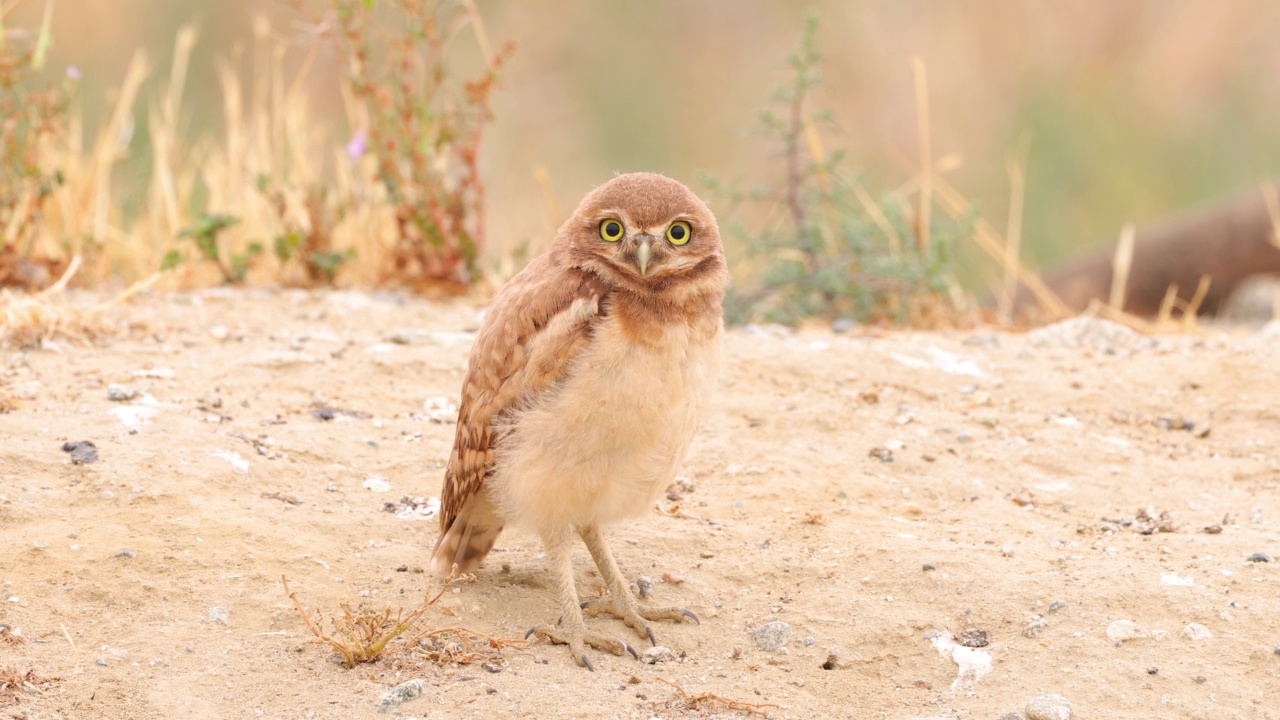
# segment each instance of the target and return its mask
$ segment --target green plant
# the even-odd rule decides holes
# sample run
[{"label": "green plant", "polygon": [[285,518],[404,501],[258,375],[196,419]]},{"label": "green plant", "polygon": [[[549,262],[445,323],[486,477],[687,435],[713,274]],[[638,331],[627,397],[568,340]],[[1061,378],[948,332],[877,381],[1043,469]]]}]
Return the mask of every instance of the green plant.
[{"label": "green plant", "polygon": [[50,161],[49,140],[65,131],[69,92],[79,72],[72,68],[61,83],[41,82],[47,52],[51,42],[50,27],[53,4],[47,5],[43,24],[34,38],[19,30],[6,28],[4,18],[18,3],[0,1],[0,253],[31,255],[32,235],[47,200],[65,180],[62,172]]},{"label": "green plant", "polygon": [[736,230],[746,252],[747,277],[738,280],[726,300],[726,313],[731,322],[765,321],[792,324],[811,317],[869,322],[919,322],[924,318],[952,308],[952,246],[966,231],[966,222],[932,221],[928,232],[921,232],[903,197],[888,197],[885,202],[874,201],[857,175],[845,169],[846,159],[843,150],[828,154],[823,150],[819,128],[832,122],[831,112],[809,110],[813,92],[821,82],[821,56],[816,46],[817,15],[809,15],[798,50],[789,59],[792,81],[775,91],[771,105],[760,116],[761,134],[780,144],[785,174],[771,186],[749,191],[735,191],[710,178],[711,187],[736,205],[762,203],[785,210],[782,218],[756,231]]},{"label": "green plant", "polygon": [[[183,229],[177,238],[192,238],[203,258],[214,262],[223,276],[225,282],[231,284],[242,284],[254,259],[263,253],[262,243],[254,242],[249,243],[244,252],[229,254],[225,261],[218,240],[219,233],[238,224],[240,219],[230,215],[218,213],[212,214],[202,213],[195,226]],[[180,255],[176,250],[172,250],[164,257],[163,268],[167,269],[179,263]]]},{"label": "green plant", "polygon": [[[470,282],[484,237],[483,211],[484,189],[477,162],[485,128],[492,118],[489,98],[511,46],[492,52],[472,3],[423,0],[330,0],[337,42],[347,62],[351,92],[367,126],[358,128],[346,151],[353,161],[368,151],[377,159],[377,176],[393,209],[397,236],[378,280],[394,279],[419,288],[441,285],[464,286]],[[458,83],[449,64],[448,47],[450,39],[468,23],[476,34],[486,66],[477,78]],[[302,0],[293,0],[293,5],[306,13]]]}]

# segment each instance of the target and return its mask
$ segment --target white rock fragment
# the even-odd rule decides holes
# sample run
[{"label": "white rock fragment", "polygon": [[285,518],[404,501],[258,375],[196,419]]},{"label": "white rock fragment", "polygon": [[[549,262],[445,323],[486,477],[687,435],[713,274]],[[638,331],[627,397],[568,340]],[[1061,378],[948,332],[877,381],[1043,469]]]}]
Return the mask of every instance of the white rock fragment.
[{"label": "white rock fragment", "polygon": [[237,470],[241,472],[247,473],[249,469],[249,462],[239,455],[239,453],[234,451],[219,450],[212,453],[212,455],[226,460]]},{"label": "white rock fragment", "polygon": [[963,688],[972,693],[975,683],[992,670],[993,664],[991,653],[983,649],[967,647],[956,643],[951,633],[946,631],[935,631],[929,639],[934,648],[944,657],[948,657],[958,665],[957,675],[951,686],[951,690],[954,694]]},{"label": "white rock fragment", "polygon": [[137,433],[146,425],[150,424],[151,419],[157,415],[159,411],[154,408],[134,405],[112,407],[109,412],[123,424],[130,433]]},{"label": "white rock fragment", "polygon": [[1147,630],[1131,620],[1116,620],[1109,624],[1106,631],[1107,637],[1117,644],[1132,640],[1148,638],[1150,634]]},{"label": "white rock fragment", "polygon": [[1161,584],[1169,586],[1180,586],[1185,587],[1194,586],[1194,579],[1190,576],[1180,576],[1172,572],[1165,572],[1161,574]]},{"label": "white rock fragment", "polygon": [[387,479],[374,475],[369,477],[362,483],[362,487],[374,492],[385,492],[391,489],[391,484]]},{"label": "white rock fragment", "polygon": [[1182,634],[1187,638],[1194,641],[1211,639],[1215,636],[1206,626],[1196,623],[1191,623],[1185,627]]},{"label": "white rock fragment", "polygon": [[675,656],[671,650],[663,646],[653,646],[643,651],[640,658],[643,663],[648,664],[654,664],[673,660]]}]

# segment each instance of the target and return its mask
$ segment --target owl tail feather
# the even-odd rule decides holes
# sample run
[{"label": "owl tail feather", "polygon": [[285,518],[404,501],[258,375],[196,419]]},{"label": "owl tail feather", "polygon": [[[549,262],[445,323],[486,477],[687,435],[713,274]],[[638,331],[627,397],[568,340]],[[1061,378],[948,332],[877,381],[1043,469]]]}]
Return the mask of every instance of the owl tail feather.
[{"label": "owl tail feather", "polygon": [[491,550],[502,529],[501,525],[477,522],[475,518],[468,518],[469,513],[463,511],[437,541],[430,562],[430,573],[442,578],[448,578],[456,564],[458,573],[465,573],[476,569]]}]

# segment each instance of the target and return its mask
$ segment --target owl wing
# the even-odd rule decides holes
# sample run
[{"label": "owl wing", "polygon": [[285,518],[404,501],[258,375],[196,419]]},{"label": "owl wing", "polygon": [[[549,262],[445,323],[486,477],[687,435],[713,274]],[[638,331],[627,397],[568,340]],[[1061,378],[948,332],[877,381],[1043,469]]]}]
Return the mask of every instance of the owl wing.
[{"label": "owl wing", "polygon": [[454,446],[445,475],[441,498],[441,540],[472,498],[480,491],[495,459],[494,452],[501,438],[494,423],[531,397],[548,389],[562,378],[576,356],[589,340],[592,324],[599,316],[608,289],[596,276],[564,265],[555,252],[536,258],[501,290],[489,308],[472,350],[461,399]]}]

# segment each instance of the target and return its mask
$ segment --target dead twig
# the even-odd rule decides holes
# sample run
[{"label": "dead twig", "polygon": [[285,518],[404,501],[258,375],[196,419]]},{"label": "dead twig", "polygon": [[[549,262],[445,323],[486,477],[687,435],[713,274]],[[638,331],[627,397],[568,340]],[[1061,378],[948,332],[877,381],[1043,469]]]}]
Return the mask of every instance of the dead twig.
[{"label": "dead twig", "polygon": [[[768,717],[767,713],[762,710],[767,707],[778,708],[778,705],[770,703],[762,703],[756,704],[730,699],[714,693],[704,693],[696,695],[690,695],[679,683],[659,677],[658,680],[674,688],[677,693],[667,704],[672,707],[678,701],[684,710],[701,710],[704,704],[719,703],[727,710],[744,711],[764,717]],[[658,703],[652,703],[656,707]]]}]

